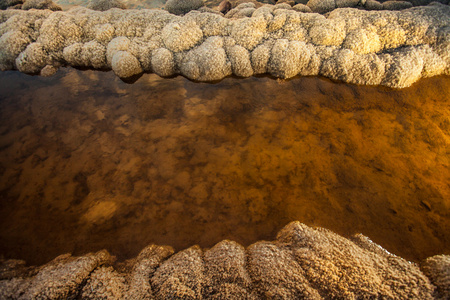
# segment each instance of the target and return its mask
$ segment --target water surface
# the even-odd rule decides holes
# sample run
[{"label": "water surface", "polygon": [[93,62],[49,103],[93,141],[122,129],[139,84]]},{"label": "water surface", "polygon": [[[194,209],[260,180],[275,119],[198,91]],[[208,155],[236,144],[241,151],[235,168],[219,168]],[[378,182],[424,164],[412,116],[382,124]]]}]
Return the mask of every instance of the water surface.
[{"label": "water surface", "polygon": [[264,77],[243,79],[227,78],[216,84],[192,82],[182,77],[163,79],[153,74],[146,74],[133,84],[124,83],[111,72],[85,71],[65,69],[50,78],[34,77],[15,72],[0,72],[0,256],[24,259],[33,264],[43,263],[62,253],[71,252],[77,255],[105,248],[122,259],[133,257],[149,243],[172,245],[178,250],[197,244],[207,248],[226,238],[247,245],[261,239],[273,239],[277,231],[290,221],[298,220],[309,225],[326,227],[345,236],[361,232],[394,253],[416,261],[432,255],[450,252],[450,77],[438,77],[422,80],[410,88],[401,90],[350,85],[315,77],[296,78],[286,81]]}]

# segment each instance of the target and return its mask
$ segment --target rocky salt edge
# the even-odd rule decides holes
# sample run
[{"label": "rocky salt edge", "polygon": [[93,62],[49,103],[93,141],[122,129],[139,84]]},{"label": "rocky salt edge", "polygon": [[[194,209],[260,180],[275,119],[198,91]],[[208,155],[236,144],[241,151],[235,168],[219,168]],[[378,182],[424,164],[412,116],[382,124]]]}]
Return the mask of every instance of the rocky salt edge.
[{"label": "rocky salt edge", "polygon": [[[450,6],[435,2],[425,6],[419,6],[397,11],[383,10],[370,11],[354,8],[337,8],[325,14],[300,12],[303,8],[286,4],[266,5],[256,8],[254,3],[242,3],[224,16],[205,8],[179,16],[163,10],[123,10],[115,8],[102,12],[80,7],[67,11],[33,10],[8,10],[0,12],[0,70],[17,69],[23,73],[50,75],[62,66],[83,67],[114,71],[120,78],[128,78],[146,72],[153,72],[161,76],[173,76],[179,74],[196,81],[215,81],[231,75],[246,77],[261,74],[268,74],[280,78],[290,78],[297,75],[305,76],[318,75],[350,83],[368,85],[383,85],[396,88],[408,87],[421,78],[450,74]],[[315,10],[322,11],[320,4]]]},{"label": "rocky salt edge", "polygon": [[171,247],[151,245],[142,250],[136,258],[120,263],[114,263],[114,258],[105,250],[79,257],[63,255],[40,267],[25,267],[25,262],[14,260],[2,261],[0,265],[0,299],[148,299],[273,299],[360,299],[364,298],[403,299],[447,299],[450,295],[450,257],[444,255],[434,256],[425,260],[420,266],[391,254],[362,235],[355,235],[349,240],[323,228],[312,228],[298,222],[292,222],[279,232],[276,241],[259,241],[246,248],[236,242],[225,240],[208,249],[201,249],[198,245],[176,253]]}]

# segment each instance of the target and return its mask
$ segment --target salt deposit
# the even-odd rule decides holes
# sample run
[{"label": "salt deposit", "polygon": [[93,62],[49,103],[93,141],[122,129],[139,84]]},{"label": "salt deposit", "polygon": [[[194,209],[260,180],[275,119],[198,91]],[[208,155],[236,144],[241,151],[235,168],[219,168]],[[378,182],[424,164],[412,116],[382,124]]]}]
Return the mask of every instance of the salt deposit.
[{"label": "salt deposit", "polygon": [[[450,73],[450,36],[448,32],[450,16],[450,6],[435,1],[427,6],[412,7],[412,3],[403,1],[397,2],[388,1],[381,4],[384,10],[371,11],[354,8],[356,1],[311,1],[306,4],[315,12],[330,14],[306,13],[303,7],[292,8],[289,4],[267,5],[257,8],[254,3],[243,3],[231,10],[225,17],[211,10],[194,11],[192,6],[178,16],[162,10],[128,10],[112,9],[102,12],[79,7],[65,12],[9,10],[0,12],[0,70],[17,69],[26,73],[37,74],[46,66],[58,67],[67,65],[101,69],[113,69],[118,76],[124,78],[146,72],[154,72],[162,76],[183,75],[190,79],[201,81],[219,80],[232,74],[243,77],[266,73],[282,78],[289,78],[298,75],[320,75],[350,83],[370,85],[384,85],[396,88],[408,87],[421,78]],[[364,5],[375,5],[368,0]]]},{"label": "salt deposit", "polygon": [[69,298],[81,296],[85,299],[137,298],[172,299],[198,299],[202,298],[219,299],[229,298],[252,299],[280,298],[285,299],[375,298],[416,299],[444,299],[448,294],[448,256],[443,255],[431,257],[424,262],[427,277],[417,265],[389,253],[362,235],[355,236],[352,241],[322,228],[312,228],[298,222],[292,222],[280,231],[276,240],[272,242],[260,241],[245,248],[237,243],[225,240],[207,251],[195,246],[174,254],[170,247],[150,245],[143,250],[137,258],[114,265],[114,258],[105,251],[78,257],[63,255],[43,266],[29,268],[24,272],[23,263],[15,261],[1,261],[0,298],[28,299],[33,298]]}]

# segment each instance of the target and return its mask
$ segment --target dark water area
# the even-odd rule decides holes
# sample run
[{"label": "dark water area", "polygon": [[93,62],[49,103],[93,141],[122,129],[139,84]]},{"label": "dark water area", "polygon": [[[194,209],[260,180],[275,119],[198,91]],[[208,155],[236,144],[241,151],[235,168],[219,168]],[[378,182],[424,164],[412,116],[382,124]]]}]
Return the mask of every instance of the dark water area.
[{"label": "dark water area", "polygon": [[17,72],[0,72],[0,255],[6,258],[24,259],[31,264],[42,264],[60,254],[70,252],[77,255],[106,248],[121,260],[135,256],[142,248],[151,243],[171,245],[180,250],[195,244],[208,248],[226,238],[247,245],[261,239],[272,240],[278,231],[290,221],[298,220],[309,225],[325,227],[345,236],[361,232],[393,253],[415,262],[435,254],[450,254],[450,77],[438,77],[422,80],[410,88],[399,90],[385,88],[349,85],[315,77],[296,78],[286,81],[264,77],[243,79],[227,78],[216,84],[192,82],[182,77],[166,79],[148,73],[132,84],[124,83],[111,72],[85,71],[66,69],[49,78],[28,76]]}]

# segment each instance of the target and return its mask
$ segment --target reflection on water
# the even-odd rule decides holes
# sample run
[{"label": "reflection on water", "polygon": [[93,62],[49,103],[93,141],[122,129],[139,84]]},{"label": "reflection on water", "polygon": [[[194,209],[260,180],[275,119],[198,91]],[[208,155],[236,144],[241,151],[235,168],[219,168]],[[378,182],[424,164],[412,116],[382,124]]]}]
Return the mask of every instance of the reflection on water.
[{"label": "reflection on water", "polygon": [[260,239],[273,239],[276,232],[290,221],[299,220],[309,225],[326,227],[344,235],[362,232],[394,253],[415,261],[437,253],[450,253],[450,77],[442,77],[423,80],[411,88],[397,91],[379,87],[362,87],[333,82],[319,78],[297,78],[285,82],[268,78],[226,79],[217,84],[195,83],[181,77],[166,79],[148,73],[133,84],[123,83],[110,72],[62,70],[53,78],[32,77],[15,72],[0,72],[0,198],[0,254],[6,257],[22,258],[31,263],[42,263],[61,253],[70,252],[78,254],[105,248],[122,259],[136,255],[140,249],[151,243],[174,245],[178,250],[197,243],[208,248],[223,239],[231,239],[247,245]]}]

